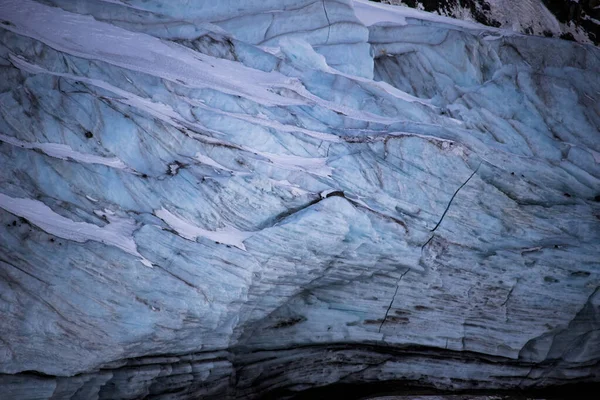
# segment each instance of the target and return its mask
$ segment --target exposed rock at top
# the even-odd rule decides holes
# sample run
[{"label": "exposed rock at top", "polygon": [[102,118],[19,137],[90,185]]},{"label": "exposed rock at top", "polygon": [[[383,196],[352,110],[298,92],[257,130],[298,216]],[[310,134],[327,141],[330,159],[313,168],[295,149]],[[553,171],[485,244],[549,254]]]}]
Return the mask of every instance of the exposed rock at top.
[{"label": "exposed rock at top", "polygon": [[548,36],[552,36],[584,43],[600,44],[600,0],[594,0],[380,0],[373,1],[396,5],[403,5],[428,11],[455,18],[475,21],[489,26],[507,28],[521,33]]}]

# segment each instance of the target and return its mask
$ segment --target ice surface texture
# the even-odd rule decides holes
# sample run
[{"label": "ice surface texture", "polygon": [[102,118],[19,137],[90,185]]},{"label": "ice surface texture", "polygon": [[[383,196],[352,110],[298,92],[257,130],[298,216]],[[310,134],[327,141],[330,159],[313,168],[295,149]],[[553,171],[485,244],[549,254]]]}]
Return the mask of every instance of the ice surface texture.
[{"label": "ice surface texture", "polygon": [[123,1],[3,0],[0,9],[0,310],[0,389],[12,399],[251,398],[267,394],[280,398],[332,383],[396,382],[447,389],[526,388],[600,379],[600,53],[597,48],[554,39],[523,36],[414,11],[350,1]]}]

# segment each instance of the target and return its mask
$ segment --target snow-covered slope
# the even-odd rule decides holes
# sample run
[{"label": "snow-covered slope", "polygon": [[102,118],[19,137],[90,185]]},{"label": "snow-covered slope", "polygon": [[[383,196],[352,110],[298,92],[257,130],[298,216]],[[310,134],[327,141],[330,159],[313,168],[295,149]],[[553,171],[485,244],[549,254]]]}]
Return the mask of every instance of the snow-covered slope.
[{"label": "snow-covered slope", "polygon": [[0,392],[12,399],[252,398],[265,395],[280,399],[328,385],[366,383],[425,386],[451,390],[536,388],[575,382],[600,381],[600,51],[594,47],[555,39],[527,36],[412,10],[360,1],[124,1],[2,0],[0,13],[0,254]]},{"label": "snow-covered slope", "polygon": [[559,37],[584,43],[600,43],[600,3],[596,0],[371,0],[382,3],[410,7],[464,20],[475,21],[489,26],[500,27],[522,33],[542,36]]}]

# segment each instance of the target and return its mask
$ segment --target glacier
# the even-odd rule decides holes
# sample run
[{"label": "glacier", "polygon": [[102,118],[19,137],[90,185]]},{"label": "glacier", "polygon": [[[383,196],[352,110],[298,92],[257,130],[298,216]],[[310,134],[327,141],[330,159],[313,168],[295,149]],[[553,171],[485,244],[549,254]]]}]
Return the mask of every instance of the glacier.
[{"label": "glacier", "polygon": [[535,37],[413,10],[360,0],[210,1],[106,0],[2,0],[0,7],[0,297],[0,391],[10,399],[196,399],[309,398],[322,389],[370,385],[402,391],[406,386],[442,390],[533,390],[600,381],[600,51],[597,47],[550,38]]}]

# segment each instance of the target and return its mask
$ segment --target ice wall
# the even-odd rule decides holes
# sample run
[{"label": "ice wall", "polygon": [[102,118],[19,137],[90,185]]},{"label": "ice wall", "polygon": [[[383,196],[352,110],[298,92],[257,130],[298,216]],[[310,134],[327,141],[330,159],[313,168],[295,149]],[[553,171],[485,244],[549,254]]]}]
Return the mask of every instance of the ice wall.
[{"label": "ice wall", "polygon": [[64,0],[42,0],[47,4],[57,6],[72,12],[91,15],[96,19],[128,29],[192,46],[205,43],[207,33],[221,33],[227,37],[257,46],[276,47],[282,38],[300,38],[312,45],[315,50],[326,58],[329,64],[346,73],[372,78],[373,65],[367,41],[368,31],[357,19],[354,13],[351,0],[272,0],[260,1],[232,0],[222,1],[184,0],[168,1],[152,0],[148,1]]},{"label": "ice wall", "polygon": [[[179,2],[128,1],[79,2],[4,0],[0,12],[0,217],[0,389],[14,399],[251,398],[263,395],[284,398],[327,385],[363,383],[414,385],[454,390],[531,388],[599,380],[600,340],[600,54],[597,48],[551,39],[526,37],[410,10],[393,10],[366,2]],[[262,18],[272,19],[273,29],[260,30]]]}]

